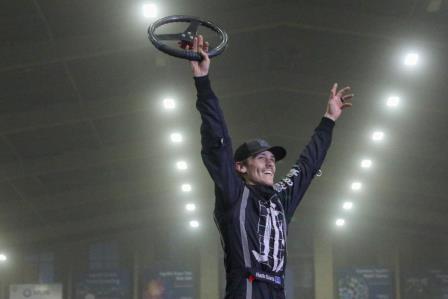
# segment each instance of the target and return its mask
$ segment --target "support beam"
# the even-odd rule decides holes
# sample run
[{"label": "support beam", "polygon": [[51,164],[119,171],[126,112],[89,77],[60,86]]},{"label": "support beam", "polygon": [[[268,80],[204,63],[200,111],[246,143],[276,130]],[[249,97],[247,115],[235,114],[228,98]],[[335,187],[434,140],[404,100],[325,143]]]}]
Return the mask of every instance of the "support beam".
[{"label": "support beam", "polygon": [[141,260],[139,252],[140,251],[134,250],[133,257],[133,261],[132,280],[132,298],[134,299],[138,299],[139,291],[139,277],[141,261]]},{"label": "support beam", "polygon": [[401,299],[401,267],[400,263],[401,259],[400,258],[400,248],[399,244],[395,244],[394,253],[394,266],[395,286],[395,298],[397,299]]},{"label": "support beam", "polygon": [[314,235],[314,253],[315,291],[315,299],[334,299],[334,280],[333,261],[332,242],[332,238],[330,234],[327,230],[321,228],[317,229]]},{"label": "support beam", "polygon": [[213,230],[212,224],[210,224],[205,237],[201,246],[200,259],[200,297],[198,297],[202,299],[213,298],[220,298],[219,289],[219,256],[218,249],[219,243],[217,235],[217,232]]}]

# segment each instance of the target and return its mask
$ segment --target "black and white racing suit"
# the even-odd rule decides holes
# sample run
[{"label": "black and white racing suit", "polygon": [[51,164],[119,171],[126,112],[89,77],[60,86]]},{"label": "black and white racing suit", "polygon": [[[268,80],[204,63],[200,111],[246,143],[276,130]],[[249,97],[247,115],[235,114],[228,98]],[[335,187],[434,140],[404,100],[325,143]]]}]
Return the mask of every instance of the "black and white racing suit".
[{"label": "black and white racing suit", "polygon": [[197,91],[197,101],[196,106],[202,118],[201,133],[202,148],[201,153],[203,161],[215,184],[215,201],[214,218],[220,233],[225,256],[226,282],[226,293],[225,298],[266,299],[284,298],[284,278],[287,255],[287,241],[288,225],[297,207],[314,176],[319,171],[331,142],[334,121],[323,117],[310,141],[286,176],[272,187],[257,185],[247,185],[235,172],[231,141],[219,102],[211,87],[208,76],[194,78]]}]

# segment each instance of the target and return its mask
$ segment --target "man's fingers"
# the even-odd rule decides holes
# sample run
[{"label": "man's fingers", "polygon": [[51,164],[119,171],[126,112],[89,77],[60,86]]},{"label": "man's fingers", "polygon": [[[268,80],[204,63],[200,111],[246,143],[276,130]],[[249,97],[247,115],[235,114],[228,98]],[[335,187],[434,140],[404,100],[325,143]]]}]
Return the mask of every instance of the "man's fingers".
[{"label": "man's fingers", "polygon": [[346,108],[348,108],[352,107],[352,103],[343,103],[343,105],[341,107],[342,110]]},{"label": "man's fingers", "polygon": [[200,35],[198,37],[198,48],[203,48],[203,37],[204,36]]},{"label": "man's fingers", "polygon": [[193,51],[196,52],[197,52],[198,48],[198,38],[196,37],[194,37],[193,42]]},{"label": "man's fingers", "polygon": [[208,55],[201,47],[198,52],[199,52],[199,53],[205,61],[208,61],[209,59]]},{"label": "man's fingers", "polygon": [[354,94],[349,94],[341,96],[341,101],[345,101],[350,99],[354,97]]},{"label": "man's fingers", "polygon": [[204,40],[202,35],[198,35],[198,36],[194,38],[193,45],[193,51],[197,52],[199,53],[201,49],[204,49],[206,53],[208,50],[209,45],[208,42],[205,42],[204,44]]},{"label": "man's fingers", "polygon": [[337,88],[338,84],[336,83],[334,83],[332,88],[331,91],[331,95],[334,96],[336,95]]},{"label": "man's fingers", "polygon": [[348,87],[345,87],[337,92],[337,95],[341,96],[345,94],[347,92],[351,90],[351,87],[347,86]]}]

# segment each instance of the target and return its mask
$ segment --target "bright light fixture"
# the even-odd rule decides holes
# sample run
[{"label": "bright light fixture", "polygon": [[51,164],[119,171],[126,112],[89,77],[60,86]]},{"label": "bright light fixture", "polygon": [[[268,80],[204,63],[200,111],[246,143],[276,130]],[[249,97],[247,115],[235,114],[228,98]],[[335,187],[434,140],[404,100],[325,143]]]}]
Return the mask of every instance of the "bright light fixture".
[{"label": "bright light fixture", "polygon": [[344,202],[343,205],[343,209],[346,210],[351,210],[353,207],[353,203],[351,202]]},{"label": "bright light fixture", "polygon": [[407,66],[413,66],[417,65],[419,60],[419,56],[418,53],[413,52],[411,53],[406,54],[404,60],[404,64]]},{"label": "bright light fixture", "polygon": [[174,143],[181,143],[183,140],[183,136],[179,133],[172,133],[170,136],[171,141]]},{"label": "bright light fixture", "polygon": [[361,161],[361,167],[364,168],[370,168],[372,165],[372,161],[368,159],[365,159]]},{"label": "bright light fixture", "polygon": [[362,187],[362,183],[358,182],[353,182],[351,185],[351,189],[355,191],[357,191],[361,189]]},{"label": "bright light fixture", "polygon": [[345,224],[345,220],[340,218],[341,219],[337,219],[336,221],[336,225],[340,227],[344,226]]},{"label": "bright light fixture", "polygon": [[152,3],[147,3],[149,4],[144,4],[142,7],[143,12],[143,16],[147,18],[156,18],[158,14],[158,8],[156,5]]},{"label": "bright light fixture", "polygon": [[174,99],[170,98],[165,98],[163,101],[163,105],[166,110],[171,110],[175,108],[176,106]]},{"label": "bright light fixture", "polygon": [[199,227],[199,222],[196,220],[192,220],[189,222],[190,226],[190,227],[195,228]]},{"label": "bright light fixture", "polygon": [[185,208],[186,210],[192,212],[190,211],[195,211],[196,209],[196,205],[192,203],[187,203],[189,204],[186,204]]},{"label": "bright light fixture", "polygon": [[178,161],[176,164],[177,169],[180,170],[186,170],[188,167],[187,163],[184,161]]},{"label": "bright light fixture", "polygon": [[192,190],[192,186],[189,184],[182,184],[181,189],[183,192],[190,192]]},{"label": "bright light fixture", "polygon": [[375,131],[372,135],[372,140],[376,141],[380,141],[384,139],[384,132],[380,131]]},{"label": "bright light fixture", "polygon": [[7,260],[7,256],[4,254],[0,254],[0,262],[3,262]]},{"label": "bright light fixture", "polygon": [[398,96],[391,96],[387,99],[387,103],[386,101],[387,106],[393,108],[393,107],[397,107],[399,103],[400,99]]}]

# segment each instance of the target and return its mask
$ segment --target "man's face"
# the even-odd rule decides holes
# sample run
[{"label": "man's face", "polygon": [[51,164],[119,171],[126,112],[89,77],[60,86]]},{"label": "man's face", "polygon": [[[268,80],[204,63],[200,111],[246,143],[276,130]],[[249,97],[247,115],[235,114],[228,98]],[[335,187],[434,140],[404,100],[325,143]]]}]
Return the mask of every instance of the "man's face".
[{"label": "man's face", "polygon": [[260,184],[270,186],[274,185],[274,177],[276,169],[275,164],[275,158],[273,154],[269,151],[264,151],[248,158],[242,167],[238,171],[245,174],[245,179],[248,184]]}]

